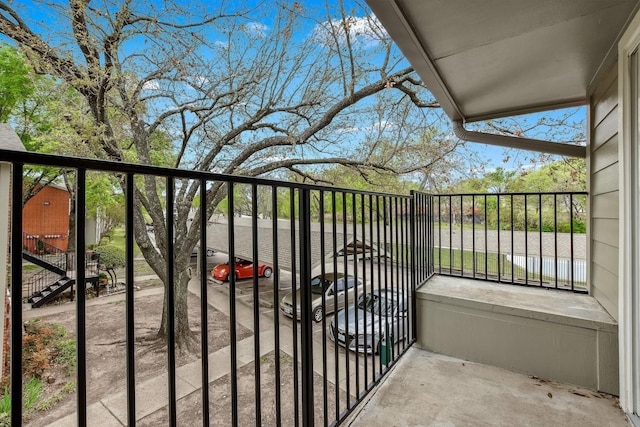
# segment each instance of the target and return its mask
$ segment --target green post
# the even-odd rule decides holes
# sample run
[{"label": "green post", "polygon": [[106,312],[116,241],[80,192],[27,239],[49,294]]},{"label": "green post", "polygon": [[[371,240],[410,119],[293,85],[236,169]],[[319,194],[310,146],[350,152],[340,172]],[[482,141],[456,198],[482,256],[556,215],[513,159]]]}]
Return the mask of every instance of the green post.
[{"label": "green post", "polygon": [[392,340],[389,331],[389,325],[385,321],[385,337],[381,345],[381,361],[386,367],[391,362],[392,356],[391,352],[392,348]]}]

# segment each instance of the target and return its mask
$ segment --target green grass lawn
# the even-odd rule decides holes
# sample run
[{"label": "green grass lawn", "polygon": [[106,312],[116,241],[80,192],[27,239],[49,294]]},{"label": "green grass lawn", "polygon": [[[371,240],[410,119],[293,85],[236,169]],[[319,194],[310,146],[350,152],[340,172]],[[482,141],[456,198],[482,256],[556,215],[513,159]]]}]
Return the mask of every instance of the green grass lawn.
[{"label": "green grass lawn", "polygon": [[[499,272],[500,277],[509,279],[513,276],[514,281],[526,281],[535,283],[540,281],[540,275],[527,270],[512,263],[506,259],[506,255],[493,253],[475,252],[475,264],[474,261],[474,253],[471,251],[462,251],[457,249],[451,250],[447,248],[435,248],[434,255],[434,266],[436,272],[462,272],[466,275],[473,275],[475,269],[475,274],[482,276],[486,275],[497,277]],[[546,283],[551,283],[555,284],[555,277],[543,275],[542,281]],[[568,281],[563,279],[558,279],[558,285],[568,285]],[[586,286],[586,282],[580,282],[574,281],[575,286],[582,287]]]},{"label": "green grass lawn", "polygon": [[[112,238],[103,238],[100,244],[107,245],[105,244],[113,245],[119,247],[124,250],[125,248],[125,229],[114,229],[110,234]],[[142,254],[134,239],[134,257]]]},{"label": "green grass lawn", "polygon": [[[125,229],[116,229],[111,232],[111,239],[103,239],[103,245],[112,245],[125,250]],[[155,274],[155,273],[144,259],[136,259],[134,262],[134,272],[135,276],[148,275]],[[123,280],[125,273],[125,268],[120,268],[115,270],[119,280]],[[139,246],[134,242],[134,258],[138,258],[142,255]]]}]

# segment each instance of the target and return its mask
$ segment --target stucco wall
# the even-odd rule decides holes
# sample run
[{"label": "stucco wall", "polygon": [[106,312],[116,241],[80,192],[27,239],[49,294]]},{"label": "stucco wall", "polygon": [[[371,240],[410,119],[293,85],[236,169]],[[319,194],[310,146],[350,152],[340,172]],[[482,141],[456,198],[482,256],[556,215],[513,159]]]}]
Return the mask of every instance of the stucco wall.
[{"label": "stucco wall", "polygon": [[618,239],[619,217],[619,200],[618,133],[618,92],[617,66],[615,64],[596,85],[590,98],[590,139],[588,160],[590,173],[589,182],[591,221],[590,227],[591,245],[590,269],[591,293],[614,318],[618,321],[618,262],[619,248]]},{"label": "stucco wall", "polygon": [[569,383],[617,395],[619,390],[617,323],[592,296],[567,292],[498,284],[436,275],[417,291],[417,346],[430,351],[503,368],[556,381]]}]

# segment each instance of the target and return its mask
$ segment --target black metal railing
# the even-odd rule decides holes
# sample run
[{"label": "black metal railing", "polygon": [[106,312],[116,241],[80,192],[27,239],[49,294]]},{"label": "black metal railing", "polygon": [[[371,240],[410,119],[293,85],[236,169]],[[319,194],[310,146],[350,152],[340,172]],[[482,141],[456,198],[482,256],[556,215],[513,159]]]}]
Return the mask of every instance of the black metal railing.
[{"label": "black metal railing", "polygon": [[[432,198],[424,195],[401,196],[191,171],[0,150],[2,161],[12,163],[12,193],[11,248],[22,248],[22,193],[25,164],[52,166],[75,171],[76,257],[85,257],[86,174],[105,173],[119,177],[125,196],[125,304],[104,304],[105,309],[114,313],[106,327],[120,330],[125,350],[121,363],[127,374],[100,390],[86,387],[93,367],[104,361],[91,359],[105,350],[92,348],[86,337],[98,308],[88,309],[80,291],[74,307],[77,350],[76,406],[70,422],[91,426],[91,408],[124,402],[125,408],[107,408],[121,424],[134,425],[143,415],[156,414],[155,423],[166,425],[193,424],[192,414],[200,412],[203,426],[221,420],[232,425],[333,425],[341,423],[373,388],[416,339],[415,289],[434,273]],[[140,351],[140,336],[148,332],[149,325],[139,326],[146,299],[135,298],[137,264],[134,234],[146,229],[145,218],[137,214],[135,188],[151,178],[162,182],[163,224],[154,223],[156,238],[164,229],[167,245],[160,245],[158,256],[174,260],[166,263],[166,281],[158,300],[168,311],[163,364],[145,362],[153,350]],[[199,296],[199,303],[188,307],[200,312],[200,322],[191,321],[191,332],[197,332],[199,355],[192,354],[186,363],[177,348],[181,291],[179,279],[184,273],[174,250],[194,222],[200,227],[198,273],[190,282],[189,294]],[[12,425],[22,424],[21,392],[22,388],[22,310],[12,310],[11,361]],[[239,257],[253,261],[253,278],[245,280],[231,273],[226,283],[211,282],[205,250],[214,243],[232,273]],[[316,301],[310,282],[313,276],[336,277],[353,276],[353,292],[321,293],[322,319],[313,318]],[[201,214],[185,228],[178,221],[178,198],[194,184],[198,189],[190,207]],[[21,251],[11,250],[11,283],[23,283]],[[226,221],[218,224],[207,223],[209,203],[221,200]],[[158,389],[148,385],[163,378],[167,399],[153,411],[152,402],[157,402]],[[291,292],[293,312],[288,317],[279,308],[284,295],[298,288],[301,293]],[[76,267],[76,282],[84,283],[91,268],[85,263]],[[22,286],[12,286],[12,307],[21,307]],[[270,278],[258,278],[259,264],[267,264],[273,273]],[[223,397],[216,394],[221,387],[227,387]],[[212,342],[211,336],[227,337]],[[248,218],[239,216],[240,206]],[[212,189],[222,189],[214,198]],[[185,394],[185,384],[194,390]]]},{"label": "black metal railing", "polygon": [[45,269],[44,268],[27,279],[23,287],[25,293],[24,298],[27,299],[33,295],[45,289],[53,283],[63,277],[57,273]]},{"label": "black metal railing", "polygon": [[587,292],[586,250],[587,246],[586,224],[587,192],[560,192],[554,193],[464,194],[432,195],[434,269],[437,274],[466,277],[499,282],[582,292]]},{"label": "black metal railing", "polygon": [[[84,261],[85,275],[88,277],[98,276],[100,269],[100,253],[92,250],[87,250],[84,254]],[[66,251],[66,258],[67,272],[73,274],[77,269],[76,252]]]},{"label": "black metal railing", "polygon": [[65,272],[68,270],[67,261],[68,256],[66,251],[60,248],[50,244],[41,236],[32,235],[23,231],[23,249],[26,253],[40,261],[46,266],[52,267],[51,270],[56,270],[60,272]]},{"label": "black metal railing", "polygon": [[[581,258],[586,193],[447,195],[436,196],[417,192],[404,196],[218,174],[0,150],[2,161],[12,163],[11,283],[22,283],[22,191],[27,163],[69,169],[75,184],[76,258],[86,256],[85,219],[88,174],[109,173],[125,194],[125,304],[103,304],[109,323],[97,319],[98,304],[88,311],[79,288],[74,309],[77,364],[75,410],[63,422],[91,425],[93,409],[108,413],[122,424],[133,425],[143,417],[153,417],[151,423],[166,425],[199,423],[192,418],[197,413],[203,426],[218,422],[234,425],[339,425],[416,340],[416,289],[435,273],[585,292],[586,288],[578,264]],[[96,323],[124,342],[125,352],[114,352],[127,376],[115,375],[107,387],[86,387],[92,376],[92,368],[103,363],[104,344],[86,341]],[[165,286],[137,298],[135,293],[140,265],[134,235],[144,240],[150,215],[153,219],[154,245],[144,248],[150,256],[172,261],[153,271],[165,278]],[[11,391],[22,390],[22,310],[11,313]],[[197,336],[197,345],[178,351],[184,304],[190,297],[200,297],[188,304],[189,312],[199,313],[199,322],[191,319],[189,337]],[[162,213],[140,210],[139,194],[152,188],[151,179],[158,183]],[[164,341],[146,349],[151,318],[160,326],[163,317],[152,309],[164,305],[167,312]],[[206,251],[211,245],[217,250],[216,263],[228,261],[228,282],[212,281]],[[195,265],[180,263],[188,247],[180,246],[187,237],[199,242],[199,257]],[[22,424],[21,393],[12,393],[12,425]],[[75,268],[76,283],[84,283],[93,272],[94,264],[82,263]],[[23,287],[13,286],[11,307],[21,307]],[[214,202],[226,219],[217,223],[208,223]],[[241,258],[252,260],[250,279],[243,279]],[[332,284],[335,290],[311,287],[314,276]],[[198,272],[185,288],[181,280],[193,266]],[[167,389],[166,400],[158,399],[158,383]],[[185,199],[196,219],[183,216]],[[270,277],[259,277],[263,264],[269,267]],[[186,234],[197,224],[198,235]]]},{"label": "black metal railing", "polygon": [[[22,248],[30,254],[28,260],[39,263],[37,264],[43,269],[24,280],[23,291],[27,299],[45,290],[62,278],[68,278],[75,279],[76,269],[76,254],[50,245],[48,252],[43,254],[33,253],[29,250]],[[99,254],[95,252],[89,251],[85,254],[85,263],[84,265],[86,277],[95,279],[99,273]]]}]

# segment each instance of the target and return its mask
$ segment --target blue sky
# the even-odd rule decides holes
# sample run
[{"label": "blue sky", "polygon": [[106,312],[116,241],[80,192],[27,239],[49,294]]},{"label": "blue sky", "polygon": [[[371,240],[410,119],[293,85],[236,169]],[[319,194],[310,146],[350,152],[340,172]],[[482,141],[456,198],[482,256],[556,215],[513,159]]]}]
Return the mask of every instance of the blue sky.
[{"label": "blue sky", "polygon": [[[474,168],[479,171],[491,171],[498,167],[509,169],[528,168],[535,166],[540,160],[539,154],[515,150],[507,152],[503,148],[478,144],[466,143],[465,147],[466,153],[460,152],[461,156],[470,155],[479,157],[482,162],[474,161]],[[522,129],[525,136],[544,139],[561,140],[565,135],[552,135],[553,128],[543,125],[533,126],[544,116],[554,120],[566,112],[554,111],[505,121],[512,130]],[[28,12],[35,25],[41,26],[45,29],[55,29],[56,21],[49,13],[43,12],[38,3],[29,0],[20,3],[17,7]],[[268,36],[268,32],[276,25],[269,13],[258,13],[243,23],[247,29],[254,32],[256,37]],[[319,16],[315,23],[311,20],[307,22],[308,26],[294,36],[301,39],[312,37],[317,24],[327,21],[325,16]],[[311,7],[317,2],[311,1],[302,1],[298,3],[289,3],[290,7],[295,8],[297,4],[302,8]],[[203,3],[193,2],[193,7],[216,8],[217,2]],[[573,116],[578,121],[584,119],[586,113],[583,107]],[[368,43],[366,31],[361,31],[359,37],[362,44]],[[135,4],[150,4],[157,8],[163,7],[164,3],[152,2],[146,3],[140,2]],[[258,2],[244,3],[249,7],[256,6],[260,9],[264,3]],[[355,4],[348,0],[345,4],[345,10],[350,11]],[[213,37],[220,37],[219,42],[224,45],[225,41],[222,34],[212,34]],[[404,63],[399,63],[397,69],[409,64],[405,59]],[[155,82],[149,82],[147,88],[153,90]],[[445,118],[442,127],[449,127],[450,123]],[[68,3],[59,0],[52,2],[63,5]],[[231,2],[229,6],[234,7],[235,3]],[[102,3],[95,3],[98,8]],[[351,141],[352,145],[357,137]],[[64,44],[64,39],[59,41]],[[172,19],[168,15],[166,19]],[[335,2],[336,7],[340,4]]]},{"label": "blue sky", "polygon": [[[512,131],[521,131],[523,136],[536,139],[548,140],[552,142],[586,144],[586,107],[574,107],[570,108],[547,111],[502,119],[500,124]],[[474,143],[467,145],[469,149],[476,151],[487,157],[487,169],[492,170],[499,167],[510,170],[526,170],[538,167],[546,162],[560,159],[560,156],[550,156],[540,153],[515,149],[507,149],[500,147]],[[466,127],[471,128],[476,128],[483,130],[488,127],[485,123],[480,122]]]}]

